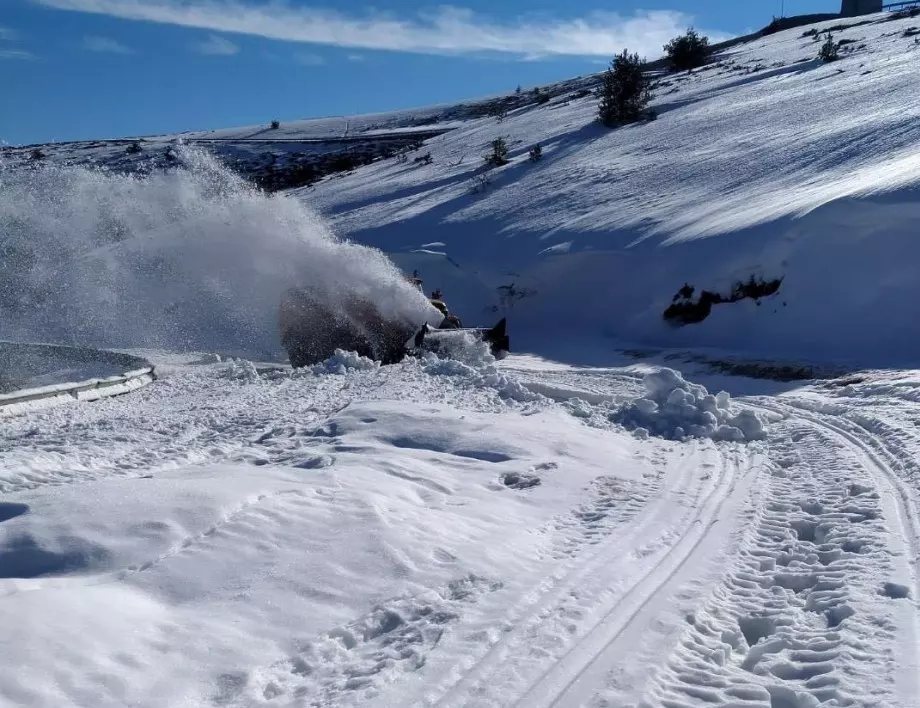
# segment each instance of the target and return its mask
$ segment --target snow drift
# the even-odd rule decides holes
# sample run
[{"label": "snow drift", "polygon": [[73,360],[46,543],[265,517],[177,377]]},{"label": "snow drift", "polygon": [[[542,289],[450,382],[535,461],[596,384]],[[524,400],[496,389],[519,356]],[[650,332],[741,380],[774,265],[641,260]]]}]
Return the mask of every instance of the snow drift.
[{"label": "snow drift", "polygon": [[338,239],[312,210],[297,201],[259,193],[205,154],[183,149],[181,168],[147,176],[126,176],[87,168],[48,166],[30,170],[0,171],[0,317],[4,338],[102,346],[208,350],[268,357],[278,354],[278,309],[281,293],[289,287],[308,283],[325,294],[333,309],[347,291],[371,300],[386,314],[424,321],[429,306],[423,297],[403,280],[399,271],[381,252]]},{"label": "snow drift", "polygon": [[643,437],[649,434],[669,439],[680,440],[691,437],[740,442],[764,439],[765,435],[763,422],[749,409],[739,410],[732,408],[730,395],[723,391],[713,396],[703,385],[687,382],[678,371],[666,368],[645,375],[643,381],[647,394],[612,414],[611,419]]}]

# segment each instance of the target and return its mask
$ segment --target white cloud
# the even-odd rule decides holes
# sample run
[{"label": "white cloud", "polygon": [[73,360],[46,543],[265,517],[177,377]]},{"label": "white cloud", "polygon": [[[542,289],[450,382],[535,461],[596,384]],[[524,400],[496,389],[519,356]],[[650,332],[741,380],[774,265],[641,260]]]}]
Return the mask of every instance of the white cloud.
[{"label": "white cloud", "polygon": [[196,49],[202,54],[216,56],[230,56],[239,53],[239,47],[228,39],[212,34],[207,40],[196,45]]},{"label": "white cloud", "polygon": [[[254,35],[275,40],[312,43],[357,49],[388,50],[432,54],[450,54],[492,52],[529,56],[611,56],[625,48],[650,58],[659,56],[667,40],[686,29],[692,18],[678,11],[640,11],[630,16],[609,12],[596,12],[580,18],[562,19],[545,16],[532,16],[498,20],[478,15],[467,9],[448,6],[406,17],[370,12],[359,15],[324,9],[293,6],[280,0],[266,4],[251,4],[241,0],[32,0],[37,3],[57,9],[108,15],[125,19],[163,23],[233,33]],[[725,38],[726,34],[708,32],[713,42]]]},{"label": "white cloud", "polygon": [[33,54],[27,51],[20,50],[0,49],[0,59],[13,59],[30,60],[36,58]]},{"label": "white cloud", "polygon": [[95,36],[85,36],[83,42],[83,48],[88,51],[103,53],[108,53],[121,54],[125,55],[134,53],[132,49],[116,40],[107,37]]},{"label": "white cloud", "polygon": [[312,53],[298,53],[294,55],[294,61],[304,66],[309,66],[313,67],[326,65],[327,61],[323,56]]}]

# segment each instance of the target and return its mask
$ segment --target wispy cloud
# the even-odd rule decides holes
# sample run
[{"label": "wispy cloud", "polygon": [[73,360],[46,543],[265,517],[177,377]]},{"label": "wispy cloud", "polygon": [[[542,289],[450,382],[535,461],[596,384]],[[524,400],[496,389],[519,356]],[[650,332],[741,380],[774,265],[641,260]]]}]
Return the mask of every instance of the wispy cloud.
[{"label": "wispy cloud", "polygon": [[355,62],[363,62],[366,58],[360,54],[350,54],[346,57],[348,61]]},{"label": "wispy cloud", "polygon": [[[498,20],[476,14],[468,9],[449,6],[402,17],[374,12],[359,14],[285,4],[282,0],[266,4],[255,4],[239,0],[32,0],[37,3],[57,9],[100,14],[127,19],[194,27],[213,31],[254,35],[275,40],[312,43],[357,49],[388,50],[431,54],[502,53],[526,56],[611,56],[625,47],[649,57],[661,55],[663,43],[687,28],[692,18],[685,13],[674,11],[641,11],[629,16],[608,12],[595,12],[583,17],[564,19],[547,16],[532,16]],[[708,32],[713,40],[725,38],[726,34]]]},{"label": "wispy cloud", "polygon": [[300,65],[314,67],[326,65],[328,61],[321,55],[313,53],[298,53],[294,55],[294,61]]},{"label": "wispy cloud", "polygon": [[125,55],[135,53],[131,48],[114,39],[100,36],[88,36],[84,37],[82,46],[84,50],[101,53],[109,53]]},{"label": "wispy cloud", "polygon": [[214,56],[230,56],[239,53],[239,47],[228,39],[212,34],[207,40],[196,45],[196,50],[202,54]]},{"label": "wispy cloud", "polygon": [[11,59],[30,60],[35,59],[35,56],[30,52],[22,50],[0,49],[0,59]]},{"label": "wispy cloud", "polygon": [[[0,60],[32,60],[37,58],[34,54],[26,50],[8,48],[8,46],[0,46]],[[16,42],[19,38],[19,33],[10,28],[0,26],[0,42]]]}]

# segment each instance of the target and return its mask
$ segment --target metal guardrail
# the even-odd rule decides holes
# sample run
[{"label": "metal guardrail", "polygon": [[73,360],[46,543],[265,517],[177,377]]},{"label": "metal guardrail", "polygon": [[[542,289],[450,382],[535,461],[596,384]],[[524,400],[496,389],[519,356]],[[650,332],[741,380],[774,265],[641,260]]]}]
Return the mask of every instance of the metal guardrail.
[{"label": "metal guardrail", "polygon": [[40,358],[49,356],[66,357],[72,362],[93,363],[105,363],[129,369],[122,374],[106,377],[18,390],[0,394],[0,417],[39,407],[31,405],[42,401],[63,403],[78,400],[88,401],[125,394],[143,387],[156,380],[155,367],[145,359],[127,354],[87,348],[40,344],[26,344],[2,342],[3,361],[9,362],[18,357],[36,356]]}]

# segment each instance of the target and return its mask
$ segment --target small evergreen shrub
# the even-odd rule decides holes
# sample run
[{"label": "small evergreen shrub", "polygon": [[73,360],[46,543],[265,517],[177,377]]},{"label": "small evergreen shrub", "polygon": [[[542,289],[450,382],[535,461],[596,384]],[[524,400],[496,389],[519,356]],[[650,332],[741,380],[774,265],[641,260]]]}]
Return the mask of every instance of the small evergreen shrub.
[{"label": "small evergreen shrub", "polygon": [[643,71],[643,64],[638,54],[630,54],[625,49],[621,54],[615,57],[603,77],[598,108],[598,117],[605,126],[611,127],[639,121],[643,116],[650,98],[648,81]]},{"label": "small evergreen shrub", "polygon": [[824,62],[832,62],[838,60],[840,57],[839,52],[840,48],[840,44],[833,39],[833,36],[829,31],[826,36],[826,39],[819,52],[818,58]]},{"label": "small evergreen shrub", "polygon": [[273,120],[270,125],[272,130],[277,130],[280,126],[280,122],[277,120]]},{"label": "small evergreen shrub", "polygon": [[529,154],[529,158],[531,162],[537,162],[542,159],[542,147],[538,144],[537,144],[530,148]]},{"label": "small evergreen shrub", "polygon": [[710,53],[710,49],[708,37],[701,36],[691,27],[686,33],[673,39],[665,45],[664,49],[673,69],[680,71],[691,70],[703,66],[706,62]]},{"label": "small evergreen shrub", "polygon": [[485,163],[492,167],[499,167],[508,164],[509,160],[509,153],[507,145],[503,138],[499,138],[491,142],[492,152],[484,158]]}]

